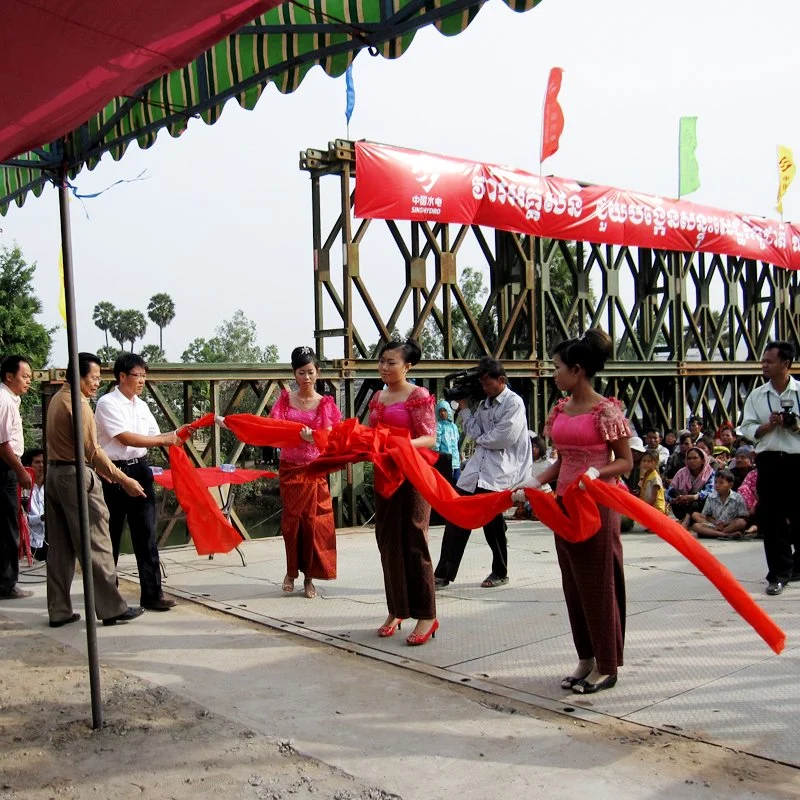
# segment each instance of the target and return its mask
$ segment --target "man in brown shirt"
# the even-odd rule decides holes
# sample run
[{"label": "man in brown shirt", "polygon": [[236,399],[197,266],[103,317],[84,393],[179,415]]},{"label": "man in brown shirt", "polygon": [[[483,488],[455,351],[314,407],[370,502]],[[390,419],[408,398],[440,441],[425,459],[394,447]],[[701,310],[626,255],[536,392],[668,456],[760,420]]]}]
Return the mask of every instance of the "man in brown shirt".
[{"label": "man in brown shirt", "polygon": [[[77,554],[81,554],[73,429],[72,396],[69,384],[64,384],[51,400],[47,414],[47,444],[48,464],[45,497],[49,549],[47,573],[48,610],[51,627],[58,627],[79,620],[80,614],[73,613],[70,593]],[[108,525],[109,515],[103,496],[101,478],[119,484],[130,496],[145,496],[141,485],[114,466],[98,444],[94,416],[88,399],[95,396],[100,382],[100,360],[95,354],[79,353],[79,360],[84,456],[86,463],[86,491],[88,495],[92,573],[95,596],[95,614],[106,625],[130,621],[144,613],[141,607],[129,607],[119,591]]]}]

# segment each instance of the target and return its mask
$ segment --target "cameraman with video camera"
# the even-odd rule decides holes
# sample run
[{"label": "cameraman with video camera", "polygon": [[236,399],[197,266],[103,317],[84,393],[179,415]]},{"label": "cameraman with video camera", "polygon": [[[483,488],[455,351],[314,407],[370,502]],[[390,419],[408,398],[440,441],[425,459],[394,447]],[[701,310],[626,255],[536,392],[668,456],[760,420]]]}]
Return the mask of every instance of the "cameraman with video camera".
[{"label": "cameraman with video camera", "polygon": [[[475,452],[467,462],[457,483],[459,493],[466,495],[510,489],[526,478],[531,468],[531,447],[525,408],[522,399],[507,387],[507,376],[503,365],[493,358],[483,357],[475,370],[465,373],[461,383],[467,395],[459,397],[459,414],[467,438],[475,441]],[[435,571],[436,589],[442,589],[455,580],[471,531],[448,522],[445,528],[439,563]],[[493,555],[491,574],[480,585],[486,589],[508,583],[506,525],[502,513],[498,515],[484,526],[484,533]],[[469,408],[470,398],[482,393],[486,397],[480,401],[474,412]],[[476,389],[479,381],[480,392],[470,391],[470,376]]]},{"label": "cameraman with video camera", "polygon": [[779,595],[790,581],[800,582],[800,504],[797,499],[797,477],[800,472],[800,383],[789,375],[795,354],[793,345],[785,341],[771,341],[766,346],[761,363],[765,383],[753,390],[747,398],[739,431],[746,438],[755,442],[758,504],[756,510],[759,531],[762,535],[768,569],[766,595]]}]

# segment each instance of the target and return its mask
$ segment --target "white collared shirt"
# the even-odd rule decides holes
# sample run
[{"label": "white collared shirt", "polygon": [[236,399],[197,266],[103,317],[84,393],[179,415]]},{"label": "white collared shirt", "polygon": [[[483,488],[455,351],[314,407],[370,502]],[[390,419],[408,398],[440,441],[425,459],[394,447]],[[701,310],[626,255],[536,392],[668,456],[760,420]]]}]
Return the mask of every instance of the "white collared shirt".
[{"label": "white collared shirt", "polygon": [[130,400],[117,388],[101,397],[97,402],[95,416],[99,444],[112,461],[146,457],[147,448],[126,446],[120,443],[115,437],[126,432],[147,436],[157,436],[160,432],[156,421],[146,402],[136,395]]},{"label": "white collared shirt", "polygon": [[463,408],[459,413],[467,438],[475,440],[476,446],[474,454],[467,462],[457,483],[458,488],[474,493],[477,487],[497,492],[513,487],[528,477],[532,462],[532,451],[524,403],[518,395],[506,387],[496,398],[482,400],[474,412]]},{"label": "white collared shirt", "polygon": [[24,448],[23,427],[20,412],[20,406],[21,400],[20,396],[11,391],[5,383],[0,383],[0,444],[8,442],[17,457],[23,456]]},{"label": "white collared shirt", "polygon": [[770,413],[782,411],[781,400],[791,401],[792,409],[800,420],[800,382],[790,377],[787,386],[780,395],[770,381],[754,389],[747,398],[745,403],[742,422],[738,430],[742,436],[755,443],[755,453],[768,452],[782,452],[790,454],[800,454],[800,433],[796,433],[780,425],[756,439],[756,431],[760,426],[769,422]]}]

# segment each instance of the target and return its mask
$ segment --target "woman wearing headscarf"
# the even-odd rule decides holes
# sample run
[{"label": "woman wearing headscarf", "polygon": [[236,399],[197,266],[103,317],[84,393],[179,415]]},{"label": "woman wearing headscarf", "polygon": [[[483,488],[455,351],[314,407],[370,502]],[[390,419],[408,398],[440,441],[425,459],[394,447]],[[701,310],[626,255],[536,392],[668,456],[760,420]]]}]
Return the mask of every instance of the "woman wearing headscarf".
[{"label": "woman wearing headscarf", "polygon": [[679,470],[672,479],[666,494],[667,501],[674,515],[678,520],[682,520],[693,511],[701,512],[707,497],[714,488],[714,471],[708,455],[701,448],[693,446],[686,451],[685,458],[685,466]]}]

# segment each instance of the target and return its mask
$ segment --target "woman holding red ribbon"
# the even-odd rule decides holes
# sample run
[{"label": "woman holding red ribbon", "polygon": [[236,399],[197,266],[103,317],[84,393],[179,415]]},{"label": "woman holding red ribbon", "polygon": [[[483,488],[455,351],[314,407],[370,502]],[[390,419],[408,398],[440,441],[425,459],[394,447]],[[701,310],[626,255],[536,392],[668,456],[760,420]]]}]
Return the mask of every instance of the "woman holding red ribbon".
[{"label": "woman holding red ribbon", "polygon": [[[558,389],[571,395],[557,403],[546,424],[544,434],[553,440],[559,454],[558,460],[535,479],[531,479],[524,485],[532,489],[557,479],[557,494],[560,498],[569,486],[582,476],[611,483],[632,469],[632,458],[628,440],[632,432],[619,401],[599,394],[593,389],[593,377],[602,369],[612,350],[611,338],[601,329],[590,329],[582,337],[561,342],[554,350],[555,382]],[[561,680],[561,687],[579,694],[588,694],[613,687],[617,681],[618,668],[623,664],[626,603],[619,513],[605,507],[600,507],[601,526],[595,535],[583,542],[574,543],[556,535],[555,542],[573,638],[579,661],[573,673]]]},{"label": "woman holding red ribbon", "polygon": [[[422,645],[435,635],[437,628],[434,576],[427,540],[430,506],[406,479],[390,497],[384,499],[376,490],[376,536],[381,559],[389,615],[377,634],[382,637],[390,637],[400,628],[402,620],[412,617],[418,620],[414,630],[406,639],[408,645]],[[412,339],[402,343],[394,341],[384,345],[379,354],[379,372],[386,388],[375,393],[369,405],[369,423],[372,428],[381,425],[410,432],[412,446],[418,449],[434,448],[436,440],[436,423],[434,413],[434,399],[425,388],[416,386],[407,380],[407,373],[421,358],[420,347]]]},{"label": "woman holding red ribbon", "polygon": [[309,476],[304,468],[321,455],[313,439],[313,430],[330,429],[341,420],[341,414],[332,397],[320,395],[314,387],[319,376],[318,364],[313,349],[299,346],[292,351],[291,362],[298,388],[294,392],[282,391],[270,414],[271,418],[304,423],[305,427],[301,433],[303,442],[297,446],[281,448],[279,481],[283,510],[281,528],[286,550],[287,570],[282,586],[284,592],[294,592],[294,582],[300,572],[304,572],[304,596],[310,599],[317,595],[312,579],[331,580],[336,578],[336,542],[333,509],[326,475]]}]

